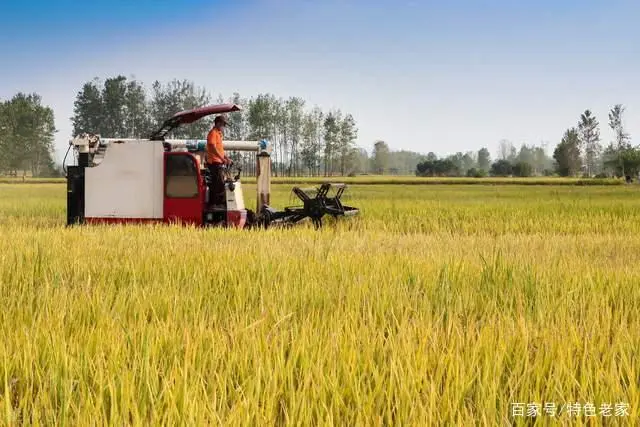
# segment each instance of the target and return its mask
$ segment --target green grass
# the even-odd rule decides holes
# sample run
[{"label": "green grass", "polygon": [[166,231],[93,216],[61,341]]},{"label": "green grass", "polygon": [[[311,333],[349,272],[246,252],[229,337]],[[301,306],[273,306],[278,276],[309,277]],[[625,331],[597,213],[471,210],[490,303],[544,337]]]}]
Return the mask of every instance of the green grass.
[{"label": "green grass", "polygon": [[[640,299],[640,189],[635,186],[450,186],[352,185],[344,202],[361,208],[361,216],[318,232],[306,226],[293,230],[246,231],[145,226],[64,228],[65,185],[0,185],[0,336],[0,417],[6,424],[263,425],[523,425],[532,419],[511,417],[510,403],[629,403],[631,418],[610,417],[613,423],[638,424],[639,393]],[[275,207],[294,204],[289,185],[273,185]],[[562,413],[556,420],[543,415],[542,424],[588,422]],[[253,186],[245,185],[246,200],[253,201]]]}]

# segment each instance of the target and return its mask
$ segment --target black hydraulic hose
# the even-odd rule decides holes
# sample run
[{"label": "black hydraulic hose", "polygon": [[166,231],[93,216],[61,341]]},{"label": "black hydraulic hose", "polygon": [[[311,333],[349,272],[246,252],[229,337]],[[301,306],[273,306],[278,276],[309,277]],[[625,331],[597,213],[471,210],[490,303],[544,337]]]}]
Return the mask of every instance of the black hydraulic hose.
[{"label": "black hydraulic hose", "polygon": [[65,177],[67,174],[67,170],[65,166],[67,156],[71,148],[71,144],[70,144],[65,154],[63,161],[62,168],[63,166],[63,172],[65,173]]}]

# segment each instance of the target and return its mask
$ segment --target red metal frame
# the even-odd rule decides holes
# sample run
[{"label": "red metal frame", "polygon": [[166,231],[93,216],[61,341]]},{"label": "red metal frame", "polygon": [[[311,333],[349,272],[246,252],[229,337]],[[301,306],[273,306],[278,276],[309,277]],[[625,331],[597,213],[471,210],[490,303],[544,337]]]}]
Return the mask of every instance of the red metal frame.
[{"label": "red metal frame", "polygon": [[164,219],[158,218],[137,218],[115,217],[89,217],[85,219],[85,223],[90,225],[113,224],[143,224],[162,223]]},{"label": "red metal frame", "polygon": [[[178,223],[188,225],[197,225],[199,226],[203,224],[203,211],[205,199],[205,188],[203,178],[198,165],[197,159],[193,154],[186,152],[165,152],[163,160],[163,221],[166,223]],[[198,195],[193,198],[170,198],[166,196],[166,186],[167,182],[166,171],[166,165],[168,156],[188,156],[194,163],[198,188]]]},{"label": "red metal frame", "polygon": [[245,210],[231,211],[227,211],[226,218],[227,225],[230,227],[233,227],[241,229],[245,226],[247,218],[247,213],[246,208]]}]

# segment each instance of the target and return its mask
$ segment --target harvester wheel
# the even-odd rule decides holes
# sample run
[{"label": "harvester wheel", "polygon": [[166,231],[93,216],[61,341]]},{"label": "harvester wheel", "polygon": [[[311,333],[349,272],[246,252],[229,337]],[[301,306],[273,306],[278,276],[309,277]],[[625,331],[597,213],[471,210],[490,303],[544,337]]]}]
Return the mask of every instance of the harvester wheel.
[{"label": "harvester wheel", "polygon": [[265,229],[269,228],[269,226],[273,218],[272,218],[271,214],[268,210],[264,209],[261,213],[259,217],[257,217],[257,226],[261,228]]},{"label": "harvester wheel", "polygon": [[251,228],[257,225],[257,217],[255,213],[251,210],[247,210],[247,218],[246,222],[247,228]]}]

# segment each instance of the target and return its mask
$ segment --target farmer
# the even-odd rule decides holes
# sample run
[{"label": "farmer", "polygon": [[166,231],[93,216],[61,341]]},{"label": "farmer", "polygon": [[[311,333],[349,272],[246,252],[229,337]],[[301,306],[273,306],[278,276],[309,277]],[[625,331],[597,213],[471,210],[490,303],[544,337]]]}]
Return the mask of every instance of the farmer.
[{"label": "farmer", "polygon": [[206,163],[212,179],[212,185],[210,189],[210,197],[209,201],[210,205],[220,205],[224,206],[226,201],[224,182],[225,178],[224,171],[225,167],[229,166],[233,163],[230,158],[226,156],[223,145],[223,131],[228,122],[224,115],[220,115],[215,118],[214,125],[207,135],[206,156]]}]

